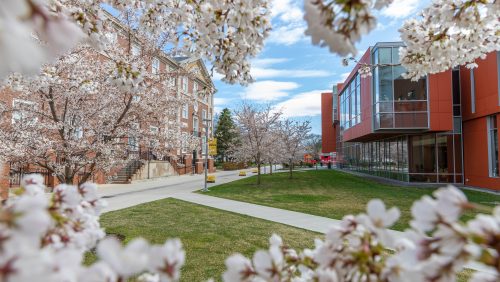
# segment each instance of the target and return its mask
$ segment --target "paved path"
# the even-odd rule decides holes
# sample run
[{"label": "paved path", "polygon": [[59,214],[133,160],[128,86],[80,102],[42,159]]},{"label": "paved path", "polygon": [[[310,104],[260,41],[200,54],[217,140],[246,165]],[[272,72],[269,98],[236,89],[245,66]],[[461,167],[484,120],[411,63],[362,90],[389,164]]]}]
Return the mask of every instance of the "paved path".
[{"label": "paved path", "polygon": [[[339,224],[339,220],[270,207],[226,199],[199,194],[193,192],[203,188],[204,175],[187,175],[161,179],[161,180],[122,185],[117,184],[103,185],[99,186],[100,195],[104,197],[108,202],[108,207],[103,211],[106,212],[122,209],[144,203],[166,198],[173,198],[201,205],[250,216],[266,220],[321,233],[326,233],[330,227]],[[216,184],[210,184],[209,187],[237,180],[245,177],[238,176],[239,171],[223,171],[214,174],[217,176]],[[489,271],[480,265],[476,264],[470,264],[465,267],[478,271]],[[393,236],[398,237],[402,236],[402,232],[390,230]],[[249,173],[248,172],[246,178],[255,174]]]},{"label": "paved path", "polygon": [[[188,193],[202,189],[204,184],[204,175],[182,175],[163,178],[156,180],[147,181],[128,184],[109,184],[99,185],[98,191],[100,196],[104,198],[108,203],[108,207],[103,210],[106,212],[117,210],[153,201],[171,197],[176,194],[181,193]],[[216,183],[209,183],[208,188],[217,185],[234,181],[243,178],[249,177],[256,174],[251,173],[251,169],[247,169],[247,176],[239,176],[239,171],[222,171],[214,173],[216,176]],[[269,167],[265,167],[265,171],[263,167],[261,172],[269,172]]]}]

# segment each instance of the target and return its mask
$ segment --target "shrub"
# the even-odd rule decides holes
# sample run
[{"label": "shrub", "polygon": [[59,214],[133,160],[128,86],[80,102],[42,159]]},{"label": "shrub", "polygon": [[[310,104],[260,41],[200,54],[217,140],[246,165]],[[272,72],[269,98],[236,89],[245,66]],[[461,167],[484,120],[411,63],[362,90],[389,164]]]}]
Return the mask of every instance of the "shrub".
[{"label": "shrub", "polygon": [[222,165],[223,170],[227,171],[243,169],[247,167],[247,165],[243,162],[227,162]]}]

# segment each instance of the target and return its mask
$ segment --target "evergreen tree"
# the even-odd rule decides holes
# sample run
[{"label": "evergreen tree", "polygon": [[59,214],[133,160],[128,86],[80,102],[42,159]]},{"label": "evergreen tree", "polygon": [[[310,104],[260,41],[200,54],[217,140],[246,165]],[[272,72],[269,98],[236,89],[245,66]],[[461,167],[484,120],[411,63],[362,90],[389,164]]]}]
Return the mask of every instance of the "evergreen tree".
[{"label": "evergreen tree", "polygon": [[228,108],[224,108],[218,117],[217,124],[216,122],[215,136],[217,139],[217,159],[223,162],[227,161],[227,158],[230,154],[230,148],[238,142],[238,136],[232,116],[231,112]]}]

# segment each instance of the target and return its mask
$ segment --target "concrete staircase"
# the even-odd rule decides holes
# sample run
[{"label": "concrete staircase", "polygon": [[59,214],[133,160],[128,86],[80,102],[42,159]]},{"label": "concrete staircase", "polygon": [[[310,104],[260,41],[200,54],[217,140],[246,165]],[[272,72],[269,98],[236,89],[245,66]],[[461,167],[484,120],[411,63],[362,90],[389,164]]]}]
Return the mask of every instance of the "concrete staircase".
[{"label": "concrete staircase", "polygon": [[142,167],[143,163],[139,160],[132,160],[125,166],[122,169],[121,168],[113,179],[112,183],[115,184],[127,184],[131,183],[131,180],[134,174],[136,174],[138,170]]}]

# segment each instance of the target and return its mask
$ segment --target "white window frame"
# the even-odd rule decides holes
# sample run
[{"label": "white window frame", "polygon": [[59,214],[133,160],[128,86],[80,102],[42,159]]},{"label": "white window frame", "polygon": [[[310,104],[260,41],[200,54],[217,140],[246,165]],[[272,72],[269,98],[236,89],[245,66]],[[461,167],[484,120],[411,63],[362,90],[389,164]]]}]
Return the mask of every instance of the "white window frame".
[{"label": "white window frame", "polygon": [[[24,122],[23,120],[27,119],[26,118],[25,114],[21,111],[15,110],[18,103],[19,105],[23,104],[27,106],[32,108],[33,110],[36,109],[36,105],[34,102],[20,99],[13,99],[12,104],[12,110],[13,108],[12,115],[11,119],[12,117],[11,123],[14,124],[20,122]],[[37,116],[30,121],[36,123],[37,121]]]},{"label": "white window frame", "polygon": [[206,123],[207,117],[207,111],[206,109],[202,109],[202,121],[203,125],[206,125],[207,121]]},{"label": "white window frame", "polygon": [[[155,126],[150,126],[150,133],[153,135],[158,135],[159,131],[159,128]],[[150,139],[149,144],[150,147],[156,147],[157,143],[158,145],[158,140],[156,139]]]},{"label": "white window frame", "polygon": [[170,76],[172,77],[169,77],[169,84],[172,88],[173,87],[176,85],[176,80],[174,76]]},{"label": "white window frame", "polygon": [[83,138],[83,129],[80,125],[80,127],[77,127],[75,130],[74,134],[76,139],[80,139]]},{"label": "white window frame", "polygon": [[[79,127],[76,127],[73,133],[74,138],[77,139],[81,139],[83,136],[83,127],[81,126],[77,126]],[[75,123],[74,125],[72,121],[72,126],[75,126]]]},{"label": "white window frame", "polygon": [[[128,146],[131,151],[138,151],[139,149],[138,138],[134,136],[128,136]],[[130,124],[132,130],[133,129],[137,129],[137,131],[140,127],[139,123],[135,122],[134,122]]]},{"label": "white window frame", "polygon": [[193,116],[192,127],[193,132],[197,132],[198,134],[199,130],[199,120],[197,116]]},{"label": "white window frame", "polygon": [[115,44],[117,41],[117,36],[116,32],[107,32],[105,35],[106,38],[110,44]]},{"label": "white window frame", "polygon": [[182,108],[182,117],[183,119],[187,119],[188,117],[188,104],[184,104]]},{"label": "white window frame", "polygon": [[198,84],[195,80],[193,83],[193,93],[197,94],[198,90]]},{"label": "white window frame", "polygon": [[132,100],[132,102],[140,102],[141,98],[141,97],[137,95],[133,95]]},{"label": "white window frame", "polygon": [[141,47],[138,45],[134,43],[131,46],[131,52],[132,56],[139,56],[141,53]]},{"label": "white window frame", "polygon": [[160,60],[156,57],[155,56],[152,60],[152,64],[151,71],[152,69],[152,74],[158,74],[160,71]]},{"label": "white window frame", "polygon": [[182,77],[182,90],[187,93],[188,91],[188,78],[186,77]]}]

